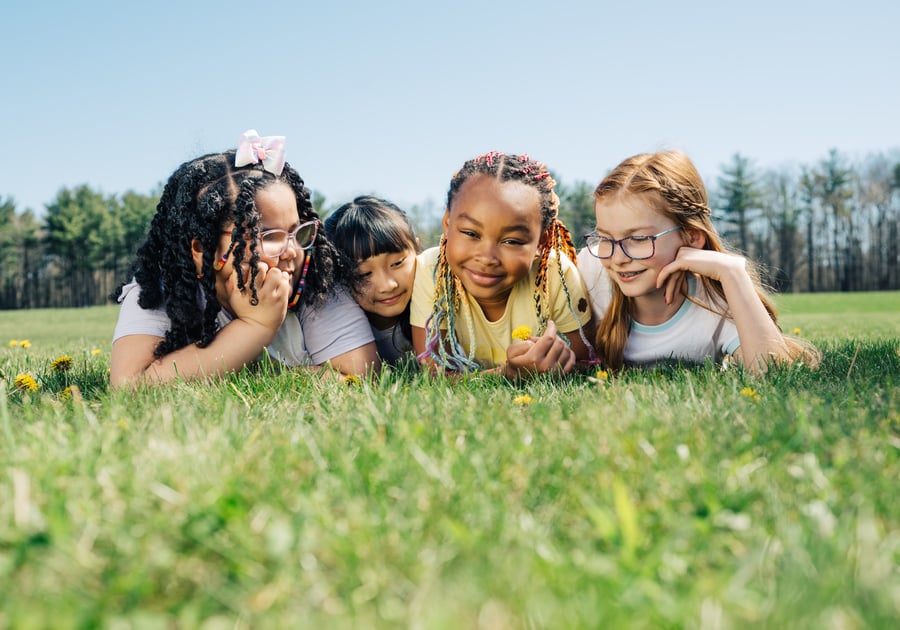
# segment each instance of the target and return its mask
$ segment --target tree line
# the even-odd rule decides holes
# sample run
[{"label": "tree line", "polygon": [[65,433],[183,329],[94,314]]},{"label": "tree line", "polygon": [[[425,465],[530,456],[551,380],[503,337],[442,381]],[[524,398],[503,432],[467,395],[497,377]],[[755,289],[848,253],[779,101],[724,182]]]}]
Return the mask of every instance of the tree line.
[{"label": "tree line", "polygon": [[[855,162],[835,150],[814,164],[761,170],[747,157],[737,153],[722,168],[709,190],[714,221],[730,246],[760,262],[765,282],[778,292],[897,290],[900,282],[900,153],[874,154]],[[134,253],[143,240],[159,199],[159,189],[147,195],[130,191],[120,195],[104,195],[85,185],[61,189],[39,218],[30,208],[20,211],[12,197],[0,197],[0,309],[86,306],[107,303],[110,293],[128,276]],[[594,228],[592,192],[597,182],[577,181],[569,184],[557,177],[561,219],[571,230],[577,249],[582,246],[581,236]],[[443,208],[428,202],[407,209],[425,248],[438,243]],[[313,192],[313,203],[323,217],[338,204],[329,206],[321,193]]]}]

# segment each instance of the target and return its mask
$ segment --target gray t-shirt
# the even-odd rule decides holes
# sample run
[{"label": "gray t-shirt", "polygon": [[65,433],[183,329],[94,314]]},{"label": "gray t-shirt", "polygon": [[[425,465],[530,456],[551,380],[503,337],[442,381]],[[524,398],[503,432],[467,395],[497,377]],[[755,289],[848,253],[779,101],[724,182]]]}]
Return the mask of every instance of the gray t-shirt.
[{"label": "gray t-shirt", "polygon": [[[295,313],[289,311],[276,336],[266,349],[273,358],[286,365],[295,366],[320,365],[331,359],[360,347],[375,340],[364,312],[345,290],[339,289],[330,296],[325,304],[317,308],[303,306]],[[137,334],[163,337],[172,325],[163,307],[148,310],[141,308],[138,303],[140,288],[134,281],[124,286],[119,300],[121,307],[112,342],[121,337]],[[220,329],[232,321],[231,316],[223,309],[216,318]]]}]

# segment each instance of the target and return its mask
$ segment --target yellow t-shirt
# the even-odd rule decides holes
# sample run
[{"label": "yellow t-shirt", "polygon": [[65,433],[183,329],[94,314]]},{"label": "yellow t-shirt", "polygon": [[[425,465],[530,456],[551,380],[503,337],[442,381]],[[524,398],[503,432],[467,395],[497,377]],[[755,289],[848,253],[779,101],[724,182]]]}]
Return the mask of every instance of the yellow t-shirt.
[{"label": "yellow t-shirt", "polygon": [[[528,275],[513,286],[503,315],[496,321],[488,321],[476,300],[469,295],[465,295],[474,333],[475,359],[484,370],[506,363],[506,349],[512,343],[511,332],[519,326],[528,326],[536,337],[541,333],[534,301],[535,283],[539,262],[536,258]],[[549,319],[555,322],[560,332],[571,333],[590,321],[591,315],[588,295],[578,269],[566,256],[562,257],[562,267],[571,302],[571,310],[568,304],[560,280],[555,256],[551,256],[548,272],[549,280]],[[419,254],[411,303],[410,320],[412,326],[424,328],[433,311],[435,282],[433,275],[439,251],[435,246]],[[469,320],[465,312],[456,313],[456,335],[466,353],[470,351],[472,340],[469,334]]]}]

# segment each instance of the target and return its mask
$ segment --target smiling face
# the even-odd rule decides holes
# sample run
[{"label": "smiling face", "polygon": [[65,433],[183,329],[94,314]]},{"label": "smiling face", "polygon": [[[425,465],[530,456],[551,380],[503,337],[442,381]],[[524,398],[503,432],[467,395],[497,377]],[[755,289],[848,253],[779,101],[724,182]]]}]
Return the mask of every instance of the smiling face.
[{"label": "smiling face", "polygon": [[406,308],[411,298],[416,262],[416,250],[410,247],[400,252],[384,253],[369,257],[359,262],[357,269],[360,281],[354,292],[354,296],[357,302],[366,313],[371,323],[378,329],[386,329],[395,324]]},{"label": "smiling face", "polygon": [[[616,244],[612,257],[601,260],[611,278],[627,297],[643,299],[647,298],[664,300],[664,289],[656,289],[657,275],[661,269],[674,260],[680,247],[685,244],[683,232],[675,231],[655,239],[655,254],[649,259],[633,260],[624,254],[620,245]],[[673,220],[654,209],[647,198],[637,195],[615,195],[596,202],[595,207],[598,235],[616,240],[632,236],[648,236],[658,234],[676,225]]]},{"label": "smiling face", "polygon": [[528,275],[535,258],[542,232],[540,194],[532,187],[517,181],[501,182],[491,176],[479,175],[472,177],[462,184],[444,218],[443,229],[446,236],[446,257],[451,270],[461,281],[465,289],[479,304],[490,321],[498,319],[505,310],[506,302],[513,286]]},{"label": "smiling face", "polygon": [[[260,215],[259,228],[260,232],[272,229],[281,229],[289,232],[296,228],[300,223],[296,200],[293,190],[284,182],[275,182],[256,193],[256,207]],[[265,257],[260,247],[257,248],[261,261],[272,267],[277,267],[291,275],[292,287],[298,279],[299,270],[303,264],[306,254],[304,250],[295,247],[295,243],[292,239],[285,251],[278,257]],[[232,262],[233,257],[229,255],[222,269],[216,272],[216,292],[221,304],[227,307],[229,294],[227,284],[234,270]],[[231,247],[231,231],[233,224],[223,227],[223,233],[220,238],[216,253],[216,261],[220,259]],[[249,260],[249,253],[244,260]]]}]

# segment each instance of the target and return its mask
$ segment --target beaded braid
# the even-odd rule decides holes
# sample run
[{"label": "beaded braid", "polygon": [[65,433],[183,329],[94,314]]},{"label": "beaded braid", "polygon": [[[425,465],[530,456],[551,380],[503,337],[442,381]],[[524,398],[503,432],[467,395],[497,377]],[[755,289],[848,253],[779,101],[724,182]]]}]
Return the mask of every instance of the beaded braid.
[{"label": "beaded braid", "polygon": [[[452,177],[447,197],[446,208],[450,213],[455,198],[463,184],[473,176],[482,175],[493,177],[501,182],[518,181],[536,189],[540,197],[542,237],[539,245],[540,259],[535,282],[534,303],[540,327],[538,334],[543,334],[548,319],[549,285],[548,271],[553,253],[569,310],[575,315],[559,255],[564,254],[576,265],[577,256],[570,233],[558,218],[559,198],[554,189],[556,183],[544,164],[531,159],[527,154],[514,155],[491,151],[468,161]],[[464,371],[477,368],[474,358],[474,322],[462,283],[452,272],[446,258],[446,236],[442,236],[438,260],[434,269],[435,292],[433,311],[425,325],[426,347],[420,358],[430,357],[446,369]],[[461,310],[473,343],[468,355],[464,351],[454,331]],[[580,323],[580,319],[576,314],[575,318],[579,323],[579,333],[589,350],[592,360],[595,352]],[[441,329],[445,330],[443,344],[441,338]]]}]

